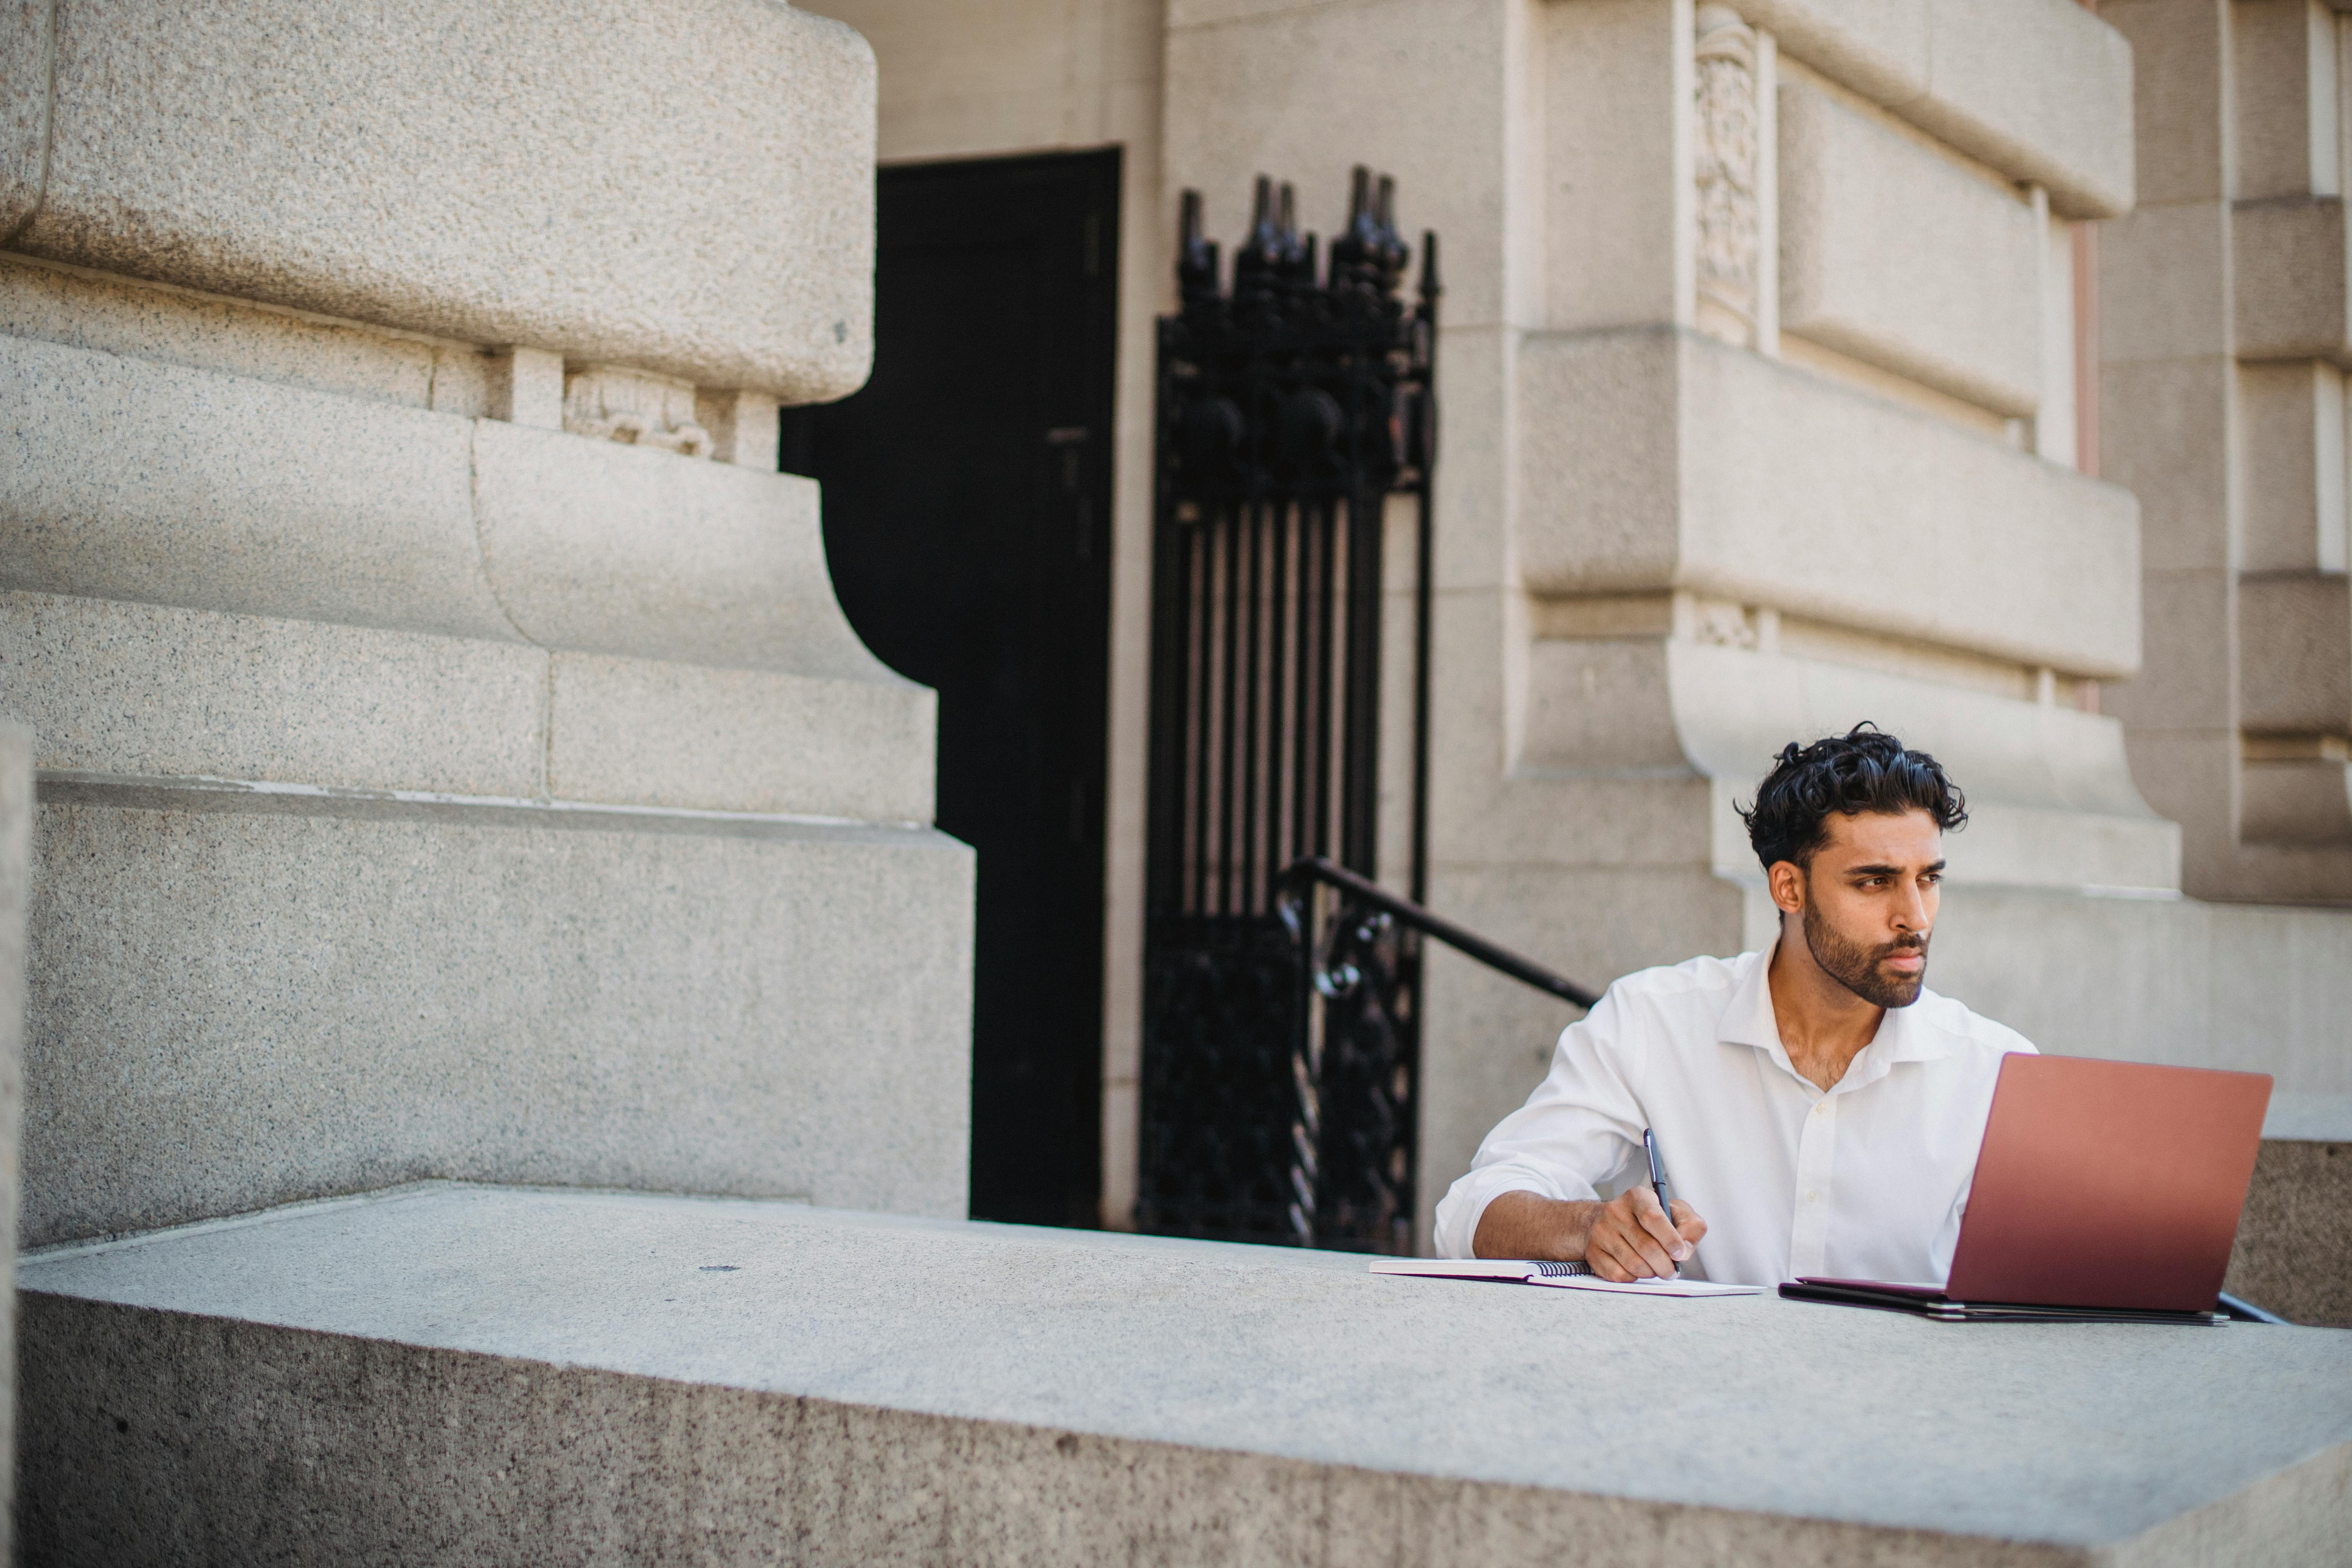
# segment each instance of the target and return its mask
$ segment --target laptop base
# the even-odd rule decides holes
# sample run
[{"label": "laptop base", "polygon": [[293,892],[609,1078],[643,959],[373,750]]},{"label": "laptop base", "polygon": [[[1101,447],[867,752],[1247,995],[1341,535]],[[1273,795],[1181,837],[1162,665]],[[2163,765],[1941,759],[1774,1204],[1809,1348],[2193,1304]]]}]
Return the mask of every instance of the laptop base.
[{"label": "laptop base", "polygon": [[1938,1321],[2063,1322],[2115,1322],[2216,1326],[2231,1321],[2225,1313],[2214,1312],[2081,1307],[1953,1300],[1939,1291],[1874,1286],[1868,1282],[1802,1279],[1780,1285],[1779,1293],[1784,1299],[1902,1312]]}]

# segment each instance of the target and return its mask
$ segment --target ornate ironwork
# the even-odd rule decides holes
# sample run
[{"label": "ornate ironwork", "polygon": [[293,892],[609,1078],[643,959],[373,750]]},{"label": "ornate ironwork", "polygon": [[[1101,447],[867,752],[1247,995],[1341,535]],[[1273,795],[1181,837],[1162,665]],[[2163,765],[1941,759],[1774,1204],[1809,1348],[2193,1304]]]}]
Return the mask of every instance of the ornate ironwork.
[{"label": "ornate ironwork", "polygon": [[[1407,964],[1417,975],[1422,936],[1434,937],[1483,963],[1580,1007],[1592,1006],[1596,994],[1324,859],[1311,857],[1293,864],[1277,882],[1276,907],[1321,1005],[1321,1028],[1299,1031],[1294,1038],[1293,1079],[1297,1103],[1292,1153],[1290,1228],[1300,1246],[1331,1245],[1338,1237],[1393,1237],[1400,1246],[1410,1240],[1411,1210],[1397,1204],[1409,1194],[1414,1142],[1412,1094],[1417,987],[1405,984]],[[1315,934],[1315,895],[1318,886],[1330,891],[1319,942]],[[1327,1167],[1324,1151],[1337,1147],[1342,1157]]]},{"label": "ornate ironwork", "polygon": [[1139,1224],[1160,1232],[1397,1250],[1410,1246],[1421,937],[1393,923],[1337,939],[1361,982],[1341,994],[1312,994],[1303,952],[1275,904],[1279,873],[1301,857],[1327,857],[1368,877],[1378,874],[1382,560],[1390,496],[1414,500],[1418,574],[1411,877],[1417,896],[1424,882],[1430,487],[1434,455],[1433,342],[1439,289],[1434,235],[1423,235],[1417,304],[1399,296],[1412,253],[1393,227],[1393,183],[1356,170],[1348,226],[1320,265],[1317,237],[1297,232],[1292,187],[1258,180],[1251,230],[1224,288],[1218,247],[1204,237],[1199,193],[1183,194],[1179,313],[1160,321]]}]

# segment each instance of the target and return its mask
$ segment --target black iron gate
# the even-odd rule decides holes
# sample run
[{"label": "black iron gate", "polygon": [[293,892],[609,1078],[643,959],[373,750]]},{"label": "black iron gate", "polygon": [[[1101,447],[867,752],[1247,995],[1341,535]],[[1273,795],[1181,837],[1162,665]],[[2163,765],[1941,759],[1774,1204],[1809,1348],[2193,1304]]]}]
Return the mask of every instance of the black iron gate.
[{"label": "black iron gate", "polygon": [[1356,170],[1349,223],[1320,268],[1316,237],[1297,233],[1291,188],[1258,180],[1252,230],[1223,289],[1217,246],[1202,237],[1199,194],[1184,193],[1180,313],[1160,321],[1139,1225],[1166,1234],[1407,1251],[1412,1218],[1421,936],[1372,910],[1328,908],[1324,963],[1306,962],[1327,884],[1294,881],[1286,902],[1281,873],[1301,858],[1323,856],[1368,879],[1378,875],[1383,557],[1388,497],[1417,501],[1412,896],[1424,896],[1433,338],[1438,292],[1435,236],[1424,234],[1417,309],[1398,294],[1411,254],[1392,226],[1392,182]]}]

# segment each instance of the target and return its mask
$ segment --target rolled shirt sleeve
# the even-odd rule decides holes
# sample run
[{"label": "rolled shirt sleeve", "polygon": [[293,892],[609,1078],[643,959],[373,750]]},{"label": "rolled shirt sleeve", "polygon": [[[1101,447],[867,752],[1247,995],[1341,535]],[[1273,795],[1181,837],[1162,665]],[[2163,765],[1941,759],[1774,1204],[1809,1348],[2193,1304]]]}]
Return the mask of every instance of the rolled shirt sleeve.
[{"label": "rolled shirt sleeve", "polygon": [[1454,1183],[1436,1209],[1433,1242],[1439,1256],[1472,1258],[1476,1229],[1487,1205],[1506,1192],[1525,1191],[1555,1200],[1596,1200],[1600,1183],[1615,1178],[1640,1152],[1644,1113],[1625,1075],[1625,1011],[1613,986],[1585,1017],[1562,1031],[1548,1074],[1523,1106],[1498,1123],[1483,1141],[1469,1172]]}]

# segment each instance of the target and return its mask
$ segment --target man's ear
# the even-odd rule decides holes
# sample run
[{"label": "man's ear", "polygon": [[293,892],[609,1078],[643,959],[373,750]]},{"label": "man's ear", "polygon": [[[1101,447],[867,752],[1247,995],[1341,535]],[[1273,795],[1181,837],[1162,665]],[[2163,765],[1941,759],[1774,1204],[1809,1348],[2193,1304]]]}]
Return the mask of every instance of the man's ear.
[{"label": "man's ear", "polygon": [[1802,869],[1792,861],[1783,860],[1773,863],[1768,869],[1769,887],[1775,905],[1785,914],[1801,914],[1805,907],[1805,878]]}]

